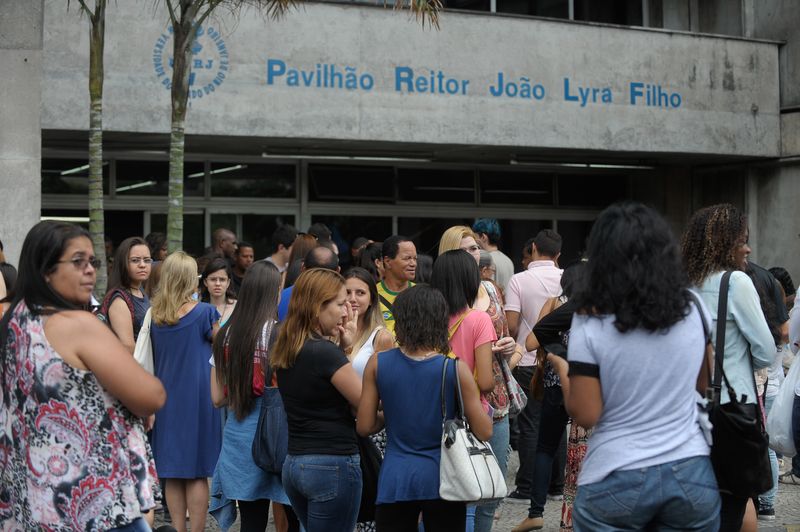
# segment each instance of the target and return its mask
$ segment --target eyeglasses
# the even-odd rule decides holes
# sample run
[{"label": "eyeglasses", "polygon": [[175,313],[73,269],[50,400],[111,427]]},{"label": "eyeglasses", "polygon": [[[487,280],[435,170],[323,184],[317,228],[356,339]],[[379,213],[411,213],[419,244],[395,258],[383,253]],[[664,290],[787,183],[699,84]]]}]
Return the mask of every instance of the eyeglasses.
[{"label": "eyeglasses", "polygon": [[94,257],[88,259],[83,257],[79,258],[73,258],[73,259],[57,261],[57,263],[72,263],[75,268],[79,270],[85,270],[87,265],[91,265],[95,270],[99,269],[103,262],[99,259]]},{"label": "eyeglasses", "polygon": [[129,259],[130,264],[138,265],[142,263],[146,265],[151,265],[154,259],[150,258],[145,258],[136,257]]}]

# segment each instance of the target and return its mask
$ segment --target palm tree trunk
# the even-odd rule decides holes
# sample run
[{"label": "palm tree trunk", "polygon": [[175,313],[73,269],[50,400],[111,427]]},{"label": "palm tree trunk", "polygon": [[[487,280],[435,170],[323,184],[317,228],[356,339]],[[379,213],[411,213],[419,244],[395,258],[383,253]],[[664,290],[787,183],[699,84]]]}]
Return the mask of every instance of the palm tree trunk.
[{"label": "palm tree trunk", "polygon": [[183,178],[185,134],[184,129],[187,111],[189,91],[189,81],[191,69],[191,45],[194,38],[194,22],[199,2],[194,2],[188,5],[181,3],[180,20],[173,20],[173,71],[171,91],[172,112],[171,117],[170,154],[167,230],[168,253],[182,249],[183,239]]},{"label": "palm tree trunk", "polygon": [[96,0],[94,12],[91,17],[90,66],[89,81],[90,103],[89,169],[89,227],[95,255],[103,265],[97,270],[96,293],[100,299],[105,295],[107,284],[107,274],[105,250],[103,192],[103,152],[102,109],[104,70],[104,23],[106,0]]}]

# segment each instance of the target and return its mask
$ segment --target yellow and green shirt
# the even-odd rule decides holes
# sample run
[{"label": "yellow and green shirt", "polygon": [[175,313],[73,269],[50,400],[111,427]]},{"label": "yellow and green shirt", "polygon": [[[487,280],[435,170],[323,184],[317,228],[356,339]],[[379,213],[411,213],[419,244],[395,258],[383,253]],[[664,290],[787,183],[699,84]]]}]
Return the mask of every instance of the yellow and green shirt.
[{"label": "yellow and green shirt", "polygon": [[[379,297],[380,307],[381,313],[386,327],[394,336],[395,322],[391,306],[400,292],[395,292],[388,289],[382,280],[378,285],[377,289]],[[415,283],[409,281],[407,288],[413,287]],[[389,305],[385,304],[388,302]]]}]

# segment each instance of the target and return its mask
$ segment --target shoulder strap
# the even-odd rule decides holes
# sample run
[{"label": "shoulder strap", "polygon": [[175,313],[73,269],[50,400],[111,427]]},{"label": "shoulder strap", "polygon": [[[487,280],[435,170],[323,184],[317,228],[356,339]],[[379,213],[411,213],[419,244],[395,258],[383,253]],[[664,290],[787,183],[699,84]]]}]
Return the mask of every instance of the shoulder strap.
[{"label": "shoulder strap", "polygon": [[460,326],[465,318],[473,309],[470,308],[465,311],[454,324],[450,327],[449,331],[448,338],[451,339],[457,331]]},{"label": "shoulder strap", "polygon": [[717,314],[717,329],[715,349],[715,367],[713,383],[713,388],[718,399],[721,387],[721,380],[724,380],[730,398],[735,400],[736,394],[727,377],[725,374],[723,366],[724,357],[726,322],[728,295],[730,280],[732,271],[726,271],[722,276],[719,288],[719,296]]},{"label": "shoulder strap", "polygon": [[382,304],[387,308],[389,312],[393,314],[393,304],[386,299],[382,294],[378,294],[379,299]]},{"label": "shoulder strap", "polygon": [[446,400],[445,396],[446,380],[446,376],[449,359],[448,357],[444,357],[442,372],[441,390],[440,392],[441,408],[442,418],[443,424],[446,419]]}]

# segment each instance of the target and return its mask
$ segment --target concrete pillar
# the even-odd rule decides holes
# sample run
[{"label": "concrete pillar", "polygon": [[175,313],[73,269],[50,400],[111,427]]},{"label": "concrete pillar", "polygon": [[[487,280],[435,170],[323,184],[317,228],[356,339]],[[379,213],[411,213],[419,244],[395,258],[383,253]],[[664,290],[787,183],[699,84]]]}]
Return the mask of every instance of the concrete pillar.
[{"label": "concrete pillar", "polygon": [[22,243],[27,232],[41,217],[41,128],[40,124],[43,34],[43,0],[3,0],[0,4],[0,73],[0,93],[2,100],[0,107],[0,238],[3,242],[7,261],[17,265]]}]

